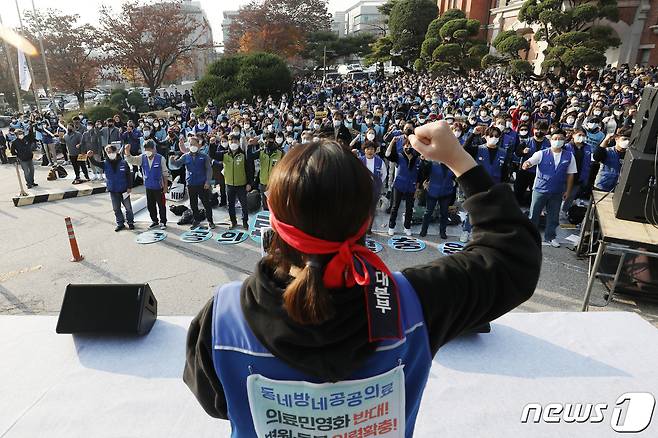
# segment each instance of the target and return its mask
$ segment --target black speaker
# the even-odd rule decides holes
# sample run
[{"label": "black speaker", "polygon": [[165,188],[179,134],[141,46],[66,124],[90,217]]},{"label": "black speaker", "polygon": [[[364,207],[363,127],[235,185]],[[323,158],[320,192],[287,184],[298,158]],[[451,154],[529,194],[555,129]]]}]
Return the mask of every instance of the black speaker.
[{"label": "black speaker", "polygon": [[613,205],[616,218],[624,220],[649,223],[655,223],[658,219],[658,200],[656,193],[655,154],[647,154],[631,149],[627,149],[622,165],[618,183],[613,194]]},{"label": "black speaker", "polygon": [[650,87],[645,87],[641,99],[640,106],[635,116],[635,121],[630,140],[629,148],[634,149],[639,152],[651,154],[655,154],[658,138],[658,88]]},{"label": "black speaker", "polygon": [[141,335],[147,334],[151,329],[157,317],[157,301],[148,284],[69,284],[66,289],[56,329],[56,333],[80,333],[87,332],[110,333],[129,333]]}]

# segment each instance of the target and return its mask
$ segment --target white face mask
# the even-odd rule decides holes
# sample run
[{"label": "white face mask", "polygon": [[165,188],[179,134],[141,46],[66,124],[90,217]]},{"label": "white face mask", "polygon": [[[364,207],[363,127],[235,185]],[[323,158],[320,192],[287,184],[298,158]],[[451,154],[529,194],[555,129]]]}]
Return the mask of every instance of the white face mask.
[{"label": "white face mask", "polygon": [[522,115],[520,118],[520,120],[525,121],[526,121],[530,118],[529,117],[528,115]]},{"label": "white face mask", "polygon": [[198,152],[198,146],[190,146],[189,149],[191,153],[195,153]]},{"label": "white face mask", "polygon": [[487,145],[488,145],[492,146],[497,144],[499,139],[497,138],[499,137],[486,137],[486,141]]},{"label": "white face mask", "polygon": [[277,137],[275,140],[277,144],[282,144],[284,140],[282,137]]},{"label": "white face mask", "polygon": [[620,148],[624,149],[628,148],[628,146],[630,142],[630,140],[620,140],[618,143],[620,147]]},{"label": "white face mask", "polygon": [[462,135],[462,131],[458,130],[453,130],[454,135],[458,138]]},{"label": "white face mask", "polygon": [[566,122],[569,124],[573,125],[575,122],[575,118],[571,117],[570,117],[566,119]]},{"label": "white face mask", "polygon": [[526,130],[521,130],[520,132],[519,130],[519,135],[522,136],[526,136],[528,135],[528,131]]},{"label": "white face mask", "polygon": [[293,126],[289,125],[287,127],[286,125],[286,130],[289,132],[293,130]]},{"label": "white face mask", "polygon": [[222,147],[227,148],[229,144],[228,141],[222,141],[221,144]]},{"label": "white face mask", "polygon": [[375,134],[371,133],[368,133],[370,134],[366,134],[368,135],[366,136],[369,141],[373,141],[375,138]]},{"label": "white face mask", "polygon": [[235,151],[239,148],[239,144],[237,143],[230,143],[230,145],[229,146],[231,151]]},{"label": "white face mask", "polygon": [[496,127],[502,131],[504,131],[506,127],[505,124],[496,124]]},{"label": "white face mask", "polygon": [[115,160],[117,156],[117,153],[108,153],[107,155],[110,160]]},{"label": "white face mask", "polygon": [[574,136],[574,141],[578,143],[581,143],[585,141],[585,136],[581,135],[578,135]]},{"label": "white face mask", "polygon": [[151,157],[153,155],[153,151],[147,150],[146,149],[145,154],[147,157]]},{"label": "white face mask", "polygon": [[561,149],[564,144],[564,140],[551,140],[550,142],[552,147],[556,149]]},{"label": "white face mask", "polygon": [[292,137],[288,137],[287,136],[286,141],[288,144],[292,144],[294,142],[294,138]]}]

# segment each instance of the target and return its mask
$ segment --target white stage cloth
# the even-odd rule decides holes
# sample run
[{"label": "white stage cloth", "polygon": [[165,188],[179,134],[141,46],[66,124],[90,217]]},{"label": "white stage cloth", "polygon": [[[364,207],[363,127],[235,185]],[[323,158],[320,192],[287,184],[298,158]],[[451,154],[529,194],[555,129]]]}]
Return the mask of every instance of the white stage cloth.
[{"label": "white stage cloth", "polygon": [[[610,422],[617,397],[626,392],[649,392],[658,398],[658,330],[635,314],[618,312],[584,313],[510,313],[493,322],[491,333],[460,338],[443,347],[434,359],[417,423],[415,436],[426,437],[611,437],[621,435],[611,429]],[[59,335],[55,333],[56,316],[0,316],[0,438],[143,437],[229,437],[229,422],[213,419],[206,415],[182,381],[186,333],[191,316],[160,317],[149,335],[141,338]],[[597,424],[557,423],[521,424],[522,407],[530,403],[608,403],[604,421]],[[658,413],[654,412],[653,420],[647,429],[631,436],[658,437]]]}]

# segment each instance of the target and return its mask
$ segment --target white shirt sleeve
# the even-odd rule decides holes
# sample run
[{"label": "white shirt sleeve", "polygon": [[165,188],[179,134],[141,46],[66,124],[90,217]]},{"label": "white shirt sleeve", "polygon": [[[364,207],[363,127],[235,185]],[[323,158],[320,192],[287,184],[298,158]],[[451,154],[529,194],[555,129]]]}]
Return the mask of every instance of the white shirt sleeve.
[{"label": "white shirt sleeve", "polygon": [[542,152],[544,151],[537,151],[527,160],[531,165],[535,166],[539,164],[542,160]]},{"label": "white shirt sleeve", "polygon": [[571,160],[569,166],[567,170],[567,174],[576,174],[577,172],[577,167],[575,159],[573,153],[571,156]]}]

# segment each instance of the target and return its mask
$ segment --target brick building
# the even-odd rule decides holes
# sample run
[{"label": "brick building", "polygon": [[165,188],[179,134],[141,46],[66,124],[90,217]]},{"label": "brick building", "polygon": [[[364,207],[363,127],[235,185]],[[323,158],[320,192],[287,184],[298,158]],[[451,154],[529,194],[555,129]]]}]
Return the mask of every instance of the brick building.
[{"label": "brick building", "polygon": [[[633,64],[658,65],[658,0],[618,0],[618,5],[620,20],[616,23],[607,23],[616,31],[623,43],[617,48],[611,49],[606,53],[608,63],[614,65],[625,63]],[[516,30],[530,41],[530,48],[522,57],[534,64],[535,72],[540,73],[543,57],[541,53],[546,46],[544,42],[538,43],[533,39],[535,28],[517,20],[517,15],[525,0],[437,0],[440,14],[451,8],[457,8],[463,10],[469,18],[478,19],[486,28],[483,32],[489,42],[500,32],[506,30]]]}]

